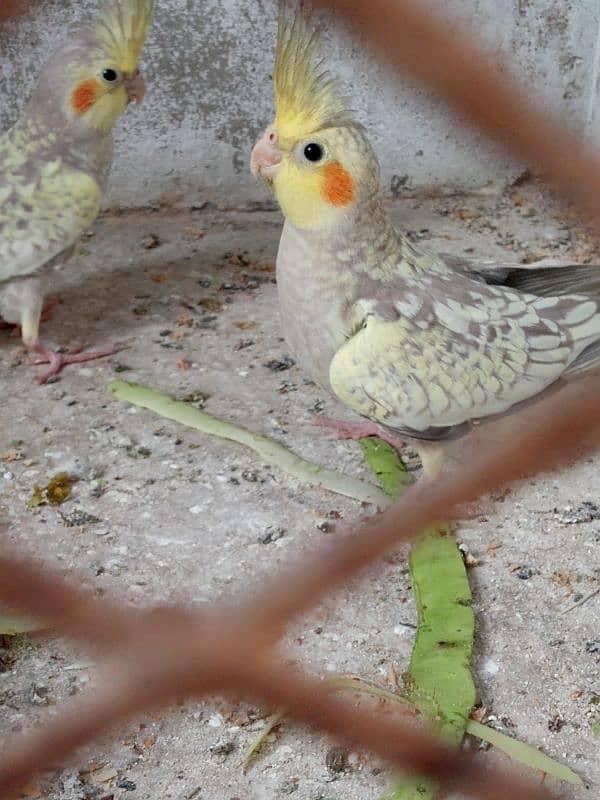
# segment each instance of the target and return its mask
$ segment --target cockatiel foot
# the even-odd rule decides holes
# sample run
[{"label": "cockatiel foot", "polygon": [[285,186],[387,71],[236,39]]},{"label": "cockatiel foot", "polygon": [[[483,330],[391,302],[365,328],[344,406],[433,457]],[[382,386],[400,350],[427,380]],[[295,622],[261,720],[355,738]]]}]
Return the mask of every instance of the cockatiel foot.
[{"label": "cockatiel foot", "polygon": [[119,352],[123,347],[119,344],[115,344],[102,349],[84,352],[79,349],[63,354],[55,351],[42,344],[38,344],[32,348],[40,356],[28,362],[33,366],[47,363],[50,365],[50,369],[37,379],[38,384],[42,385],[48,382],[50,378],[60,373],[64,367],[70,364],[83,363],[94,360],[111,356]]},{"label": "cockatiel foot", "polygon": [[313,419],[313,424],[318,427],[322,427],[330,429],[335,433],[337,438],[341,440],[358,440],[369,437],[378,437],[396,449],[400,449],[404,444],[403,440],[395,436],[376,423],[372,422],[365,422],[355,423],[333,419],[316,415]]}]

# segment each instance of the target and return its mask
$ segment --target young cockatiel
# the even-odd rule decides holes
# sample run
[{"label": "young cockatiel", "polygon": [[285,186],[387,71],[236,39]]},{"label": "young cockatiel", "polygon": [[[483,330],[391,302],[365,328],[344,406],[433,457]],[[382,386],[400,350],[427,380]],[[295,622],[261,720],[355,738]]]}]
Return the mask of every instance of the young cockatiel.
[{"label": "young cockatiel", "polygon": [[53,270],[67,261],[81,236],[97,217],[112,160],[113,148],[112,133],[114,125],[131,101],[141,102],[146,89],[137,63],[152,20],[153,0],[108,0],[96,21],[81,29],[52,56],[44,68],[34,92],[15,125],[0,138],[0,318],[21,327],[23,340],[29,351],[38,355],[36,363],[50,363],[50,370],[39,380],[43,383],[67,364],[99,358],[117,352],[115,347],[97,351],[62,355],[42,343],[38,336],[45,293],[51,284]]},{"label": "young cockatiel", "polygon": [[600,364],[600,300],[579,292],[600,290],[599,272],[593,268],[528,272],[513,279],[514,285],[489,285],[483,276],[418,248],[392,228],[381,204],[378,162],[365,132],[346,106],[335,79],[328,73],[319,54],[319,37],[303,14],[291,21],[285,11],[280,18],[274,77],[276,117],[254,147],[250,168],[270,185],[286,217],[277,258],[277,282],[282,323],[289,349],[311,377],[368,422],[360,425],[341,424],[344,433],[413,439],[427,477],[435,477],[442,463],[443,444],[470,431],[481,420],[505,414],[527,401],[538,399],[545,390]]}]

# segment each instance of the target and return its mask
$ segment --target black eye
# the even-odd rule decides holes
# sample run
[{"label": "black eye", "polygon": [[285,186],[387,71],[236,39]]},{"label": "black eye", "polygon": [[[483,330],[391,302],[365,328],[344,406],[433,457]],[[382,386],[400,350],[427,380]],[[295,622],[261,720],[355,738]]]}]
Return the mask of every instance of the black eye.
[{"label": "black eye", "polygon": [[106,82],[111,83],[115,82],[118,78],[118,73],[113,68],[107,68],[102,71],[102,77]]},{"label": "black eye", "polygon": [[310,143],[305,146],[304,151],[304,155],[307,160],[311,162],[316,162],[320,161],[323,157],[323,148],[319,144],[315,143]]}]

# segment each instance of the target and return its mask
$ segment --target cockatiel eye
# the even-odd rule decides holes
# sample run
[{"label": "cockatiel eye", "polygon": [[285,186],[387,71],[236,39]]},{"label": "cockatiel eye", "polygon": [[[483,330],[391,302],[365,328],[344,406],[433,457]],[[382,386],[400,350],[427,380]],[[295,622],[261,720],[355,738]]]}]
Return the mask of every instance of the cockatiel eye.
[{"label": "cockatiel eye", "polygon": [[119,71],[113,68],[104,68],[101,73],[101,77],[104,82],[108,84],[115,84],[120,81],[121,76]]},{"label": "cockatiel eye", "polygon": [[314,163],[317,163],[323,160],[325,154],[324,149],[319,143],[311,142],[306,144],[303,150],[303,154],[307,161]]}]

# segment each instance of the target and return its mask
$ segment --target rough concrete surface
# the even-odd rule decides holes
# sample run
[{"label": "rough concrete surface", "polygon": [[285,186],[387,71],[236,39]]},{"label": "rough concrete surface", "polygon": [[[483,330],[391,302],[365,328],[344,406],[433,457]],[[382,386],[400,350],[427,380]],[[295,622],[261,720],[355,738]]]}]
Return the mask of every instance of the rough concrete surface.
[{"label": "rough concrete surface", "polygon": [[[150,91],[142,108],[128,111],[118,130],[117,158],[108,202],[131,208],[158,200],[188,206],[208,200],[236,197],[236,204],[252,203],[259,195],[247,169],[248,152],[257,135],[273,118],[271,79],[276,18],[276,0],[237,0],[192,2],[188,0],[157,0],[155,23],[142,60]],[[388,195],[398,195],[404,186],[480,186],[490,181],[504,183],[507,173],[514,176],[522,169],[480,136],[469,131],[431,93],[407,78],[399,82],[369,57],[364,42],[337,36],[327,43],[328,66],[339,75],[361,122],[367,123],[383,168],[383,179]],[[449,37],[461,25],[470,26],[484,40],[490,54],[501,53],[528,90],[536,93],[544,107],[562,110],[574,127],[597,134],[600,51],[600,8],[595,0],[520,0],[506,4],[489,0],[430,0],[432,7],[447,16]],[[100,0],[44,0],[29,14],[0,34],[0,130],[4,130],[15,119],[50,51],[62,41],[69,27],[90,18]]]},{"label": "rough concrete surface", "polygon": [[[48,342],[68,346],[123,340],[128,348],[111,359],[65,370],[59,382],[40,388],[33,381],[38,369],[26,365],[18,340],[1,333],[0,358],[4,420],[0,434],[0,516],[15,546],[98,592],[138,604],[174,602],[208,603],[251,588],[295,555],[313,550],[363,513],[356,502],[298,484],[240,447],[200,435],[119,403],[107,392],[107,382],[116,376],[146,383],[182,397],[194,394],[213,413],[274,437],[309,459],[368,479],[359,449],[354,443],[333,441],[310,421],[315,413],[344,414],[337,404],[307,381],[299,368],[288,364],[277,317],[273,267],[280,214],[227,212],[212,209],[178,214],[155,212],[105,214],[60,282],[61,306],[42,331]],[[570,795],[578,800],[597,796],[600,772],[592,726],[600,717],[598,597],[564,614],[578,600],[600,586],[600,459],[588,458],[571,467],[530,482],[484,504],[480,516],[462,525],[457,536],[479,563],[470,572],[477,619],[475,673],[480,699],[495,725],[569,764],[592,784]],[[243,752],[265,721],[266,709],[212,700],[183,703],[169,713],[147,715],[78,754],[66,770],[47,774],[28,794],[62,800],[108,797],[137,799],[268,800],[293,795],[296,800],[376,800],[389,785],[390,774],[365,754],[351,754],[347,770],[336,774],[326,767],[327,738],[286,724],[252,771],[242,774]],[[409,661],[415,613],[404,549],[322,604],[294,627],[287,640],[291,658],[319,674],[350,673],[386,686],[392,664],[400,675]],[[440,251],[520,259],[562,254],[581,261],[595,256],[591,243],[534,191],[519,188],[494,196],[402,200],[391,209],[400,226],[416,239]],[[61,640],[21,638],[3,653],[0,677],[0,735],[6,736],[37,725],[73,695],[85,694],[98,680],[96,657]],[[26,508],[36,485],[43,485],[61,469],[79,476],[71,499],[59,507]],[[99,520],[82,523],[81,512]],[[480,758],[502,758],[492,751]]]}]

